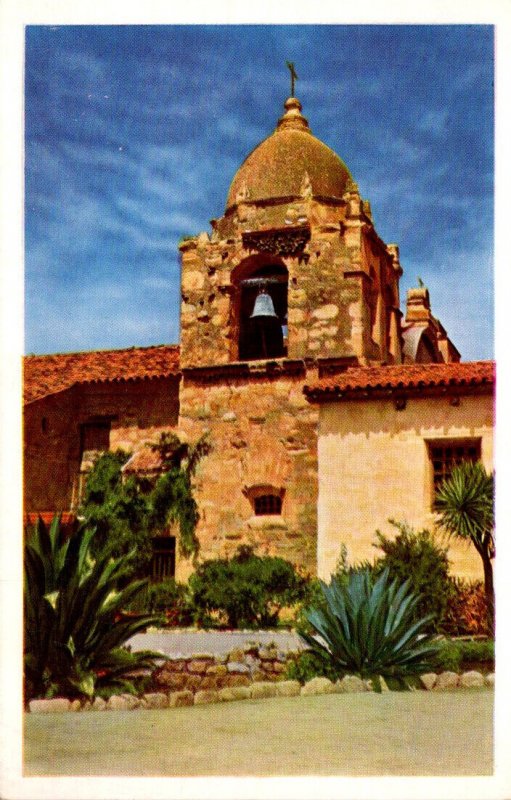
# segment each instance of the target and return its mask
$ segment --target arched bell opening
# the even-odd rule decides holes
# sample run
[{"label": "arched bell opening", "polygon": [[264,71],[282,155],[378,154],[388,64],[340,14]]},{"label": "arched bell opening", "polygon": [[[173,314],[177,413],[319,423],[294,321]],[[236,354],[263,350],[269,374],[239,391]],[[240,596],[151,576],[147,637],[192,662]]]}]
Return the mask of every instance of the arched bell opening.
[{"label": "arched bell opening", "polygon": [[254,262],[247,264],[235,282],[237,299],[238,359],[249,360],[284,357],[287,353],[287,313],[288,271],[281,261],[269,262],[258,259]]}]

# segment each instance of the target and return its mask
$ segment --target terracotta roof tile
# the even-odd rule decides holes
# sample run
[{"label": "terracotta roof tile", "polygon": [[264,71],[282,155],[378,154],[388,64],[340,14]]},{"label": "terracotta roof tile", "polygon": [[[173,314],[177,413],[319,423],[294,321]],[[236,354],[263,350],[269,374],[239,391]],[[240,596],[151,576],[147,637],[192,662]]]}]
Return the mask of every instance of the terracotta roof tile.
[{"label": "terracotta roof tile", "polygon": [[420,364],[365,367],[352,367],[337,375],[324,378],[311,386],[305,386],[304,391],[310,400],[330,400],[388,391],[399,389],[408,390],[424,390],[440,387],[487,386],[490,390],[495,381],[495,361],[477,361],[440,364]]},{"label": "terracotta roof tile", "polygon": [[161,345],[150,347],[135,347],[119,350],[110,350],[44,355],[27,356],[24,360],[24,402],[29,403],[55,393],[63,391],[78,383],[88,383],[108,381],[122,381],[149,378],[166,377],[179,374],[179,345]]}]

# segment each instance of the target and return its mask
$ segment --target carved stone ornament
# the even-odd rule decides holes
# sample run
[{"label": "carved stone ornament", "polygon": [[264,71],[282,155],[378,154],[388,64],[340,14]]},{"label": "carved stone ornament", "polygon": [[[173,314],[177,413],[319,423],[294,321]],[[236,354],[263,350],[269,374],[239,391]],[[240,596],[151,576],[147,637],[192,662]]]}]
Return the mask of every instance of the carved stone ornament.
[{"label": "carved stone ornament", "polygon": [[268,231],[243,232],[243,244],[246,250],[270,253],[275,255],[288,256],[292,256],[300,254],[304,249],[310,238],[310,228],[307,226],[281,229],[275,229]]}]

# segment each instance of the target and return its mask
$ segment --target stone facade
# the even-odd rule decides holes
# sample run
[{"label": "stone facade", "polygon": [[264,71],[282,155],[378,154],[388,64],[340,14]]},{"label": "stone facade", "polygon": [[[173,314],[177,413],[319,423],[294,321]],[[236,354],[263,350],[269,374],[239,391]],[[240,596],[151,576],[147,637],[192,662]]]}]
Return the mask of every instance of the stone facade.
[{"label": "stone facade", "polygon": [[[316,448],[317,410],[308,404],[303,394],[306,371],[302,365],[286,374],[285,366],[272,377],[263,365],[259,376],[256,370],[244,376],[224,377],[219,370],[210,384],[205,376],[185,376],[181,393],[180,429],[194,439],[207,428],[212,444],[212,451],[200,466],[195,489],[202,510],[198,531],[201,544],[201,557],[231,556],[240,544],[251,544],[259,553],[282,556],[314,572],[316,564],[317,457]],[[255,498],[262,493],[276,493],[282,500],[282,514],[255,515]]]}]

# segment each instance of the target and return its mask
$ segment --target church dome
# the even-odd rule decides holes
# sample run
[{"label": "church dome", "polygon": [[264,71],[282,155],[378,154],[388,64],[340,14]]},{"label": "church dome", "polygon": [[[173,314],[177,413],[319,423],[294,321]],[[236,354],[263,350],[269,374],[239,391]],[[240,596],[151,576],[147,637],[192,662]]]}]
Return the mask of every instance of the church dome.
[{"label": "church dome", "polygon": [[249,154],[234,177],[228,193],[227,210],[240,201],[250,202],[301,197],[307,189],[315,196],[337,199],[341,198],[351,177],[349,170],[336,153],[312,134],[307,121],[301,113],[302,106],[298,99],[291,97],[284,104],[286,111],[279,121],[276,130]]}]

